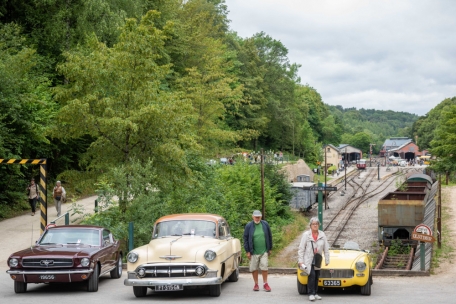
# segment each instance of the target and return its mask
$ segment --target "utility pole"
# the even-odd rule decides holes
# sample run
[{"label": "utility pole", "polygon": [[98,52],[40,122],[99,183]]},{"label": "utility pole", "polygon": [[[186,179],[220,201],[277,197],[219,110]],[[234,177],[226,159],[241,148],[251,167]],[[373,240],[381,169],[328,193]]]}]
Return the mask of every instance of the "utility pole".
[{"label": "utility pole", "polygon": [[344,159],[345,163],[344,167],[345,171],[345,179],[344,177],[345,183],[345,190],[347,190],[347,179],[346,181],[347,167],[348,164],[347,159],[347,149],[345,146],[345,154]]},{"label": "utility pole", "polygon": [[[324,168],[325,184],[325,188],[327,185],[327,151],[326,153],[327,149],[327,146],[325,146],[325,164]],[[326,189],[324,193],[325,195],[325,211],[327,208],[327,194]]]},{"label": "utility pole", "polygon": [[265,221],[266,218],[265,211],[265,205],[264,186],[264,157],[263,148],[261,148],[261,189],[262,207],[262,217]]},{"label": "utility pole", "polygon": [[370,167],[372,167],[372,162],[371,164],[372,158],[372,146],[375,146],[377,144],[372,144],[371,142],[370,147]]}]

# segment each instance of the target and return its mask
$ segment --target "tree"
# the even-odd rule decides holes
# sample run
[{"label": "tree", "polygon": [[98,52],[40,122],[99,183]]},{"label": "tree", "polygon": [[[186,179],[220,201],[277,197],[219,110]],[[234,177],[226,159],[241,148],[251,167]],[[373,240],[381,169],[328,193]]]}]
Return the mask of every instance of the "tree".
[{"label": "tree", "polygon": [[438,161],[431,166],[441,172],[445,172],[448,184],[448,177],[450,172],[454,172],[456,169],[456,105],[447,105],[442,109],[440,117],[440,123],[436,129],[434,138],[431,142],[431,152],[434,156],[438,157]]},{"label": "tree", "polygon": [[[90,38],[88,44],[74,51],[65,53],[67,61],[59,66],[59,71],[68,79],[69,83],[56,89],[56,96],[63,104],[58,116],[59,132],[54,132],[54,136],[64,139],[89,135],[96,139],[85,154],[85,160],[91,168],[106,170],[121,165],[127,165],[125,185],[129,185],[128,176],[135,173],[128,170],[128,163],[132,161],[152,162],[154,167],[160,174],[160,178],[150,181],[152,186],[165,187],[168,183],[175,184],[183,183],[189,172],[185,155],[190,151],[199,149],[195,139],[194,124],[196,120],[191,104],[184,98],[163,88],[170,71],[170,64],[164,46],[166,39],[169,39],[172,28],[169,23],[162,31],[154,26],[154,20],[160,15],[156,12],[150,10],[139,23],[133,19],[129,19],[121,30],[120,41],[111,48],[102,43],[94,36]],[[127,209],[127,200],[126,193],[120,194],[121,211]]]},{"label": "tree", "polygon": [[371,137],[367,134],[363,132],[361,132],[354,135],[349,143],[350,145],[359,149],[362,151],[369,151],[370,149],[370,143],[372,143],[372,141]]}]

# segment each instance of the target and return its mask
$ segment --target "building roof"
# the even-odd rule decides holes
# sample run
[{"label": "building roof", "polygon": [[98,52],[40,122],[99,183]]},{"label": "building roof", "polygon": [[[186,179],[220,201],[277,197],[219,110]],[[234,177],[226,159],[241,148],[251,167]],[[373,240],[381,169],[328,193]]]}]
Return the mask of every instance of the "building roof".
[{"label": "building roof", "polygon": [[338,148],[338,150],[342,153],[361,153],[361,150],[357,148],[347,144],[340,144]]},{"label": "building roof", "polygon": [[391,150],[395,149],[406,144],[413,141],[411,139],[407,137],[392,137],[390,138],[385,140],[385,141],[382,148],[384,149]]}]

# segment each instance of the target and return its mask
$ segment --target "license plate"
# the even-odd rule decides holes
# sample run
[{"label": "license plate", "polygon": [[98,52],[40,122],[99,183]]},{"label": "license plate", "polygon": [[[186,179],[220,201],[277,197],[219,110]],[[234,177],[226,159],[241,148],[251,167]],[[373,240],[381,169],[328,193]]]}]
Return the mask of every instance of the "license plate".
[{"label": "license plate", "polygon": [[39,279],[42,280],[54,280],[55,278],[55,276],[53,275],[39,275]]},{"label": "license plate", "polygon": [[339,280],[323,280],[323,286],[341,286],[341,281]]},{"label": "license plate", "polygon": [[172,284],[170,285],[159,285],[155,286],[155,291],[170,291],[183,290],[183,285]]}]

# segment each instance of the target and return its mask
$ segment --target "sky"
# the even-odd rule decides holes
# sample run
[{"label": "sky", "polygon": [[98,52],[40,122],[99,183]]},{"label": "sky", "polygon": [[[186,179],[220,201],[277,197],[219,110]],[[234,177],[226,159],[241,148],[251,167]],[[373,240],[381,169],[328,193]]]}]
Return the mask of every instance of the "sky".
[{"label": "sky", "polygon": [[456,97],[456,1],[450,0],[299,0],[225,0],[229,12],[230,28],[243,38],[252,37],[255,33],[264,32],[272,38],[281,42],[289,50],[288,57],[291,63],[302,65],[298,72],[302,84],[308,84],[320,93],[324,103],[331,105],[339,105],[345,108],[388,110],[424,115],[446,98]]}]

